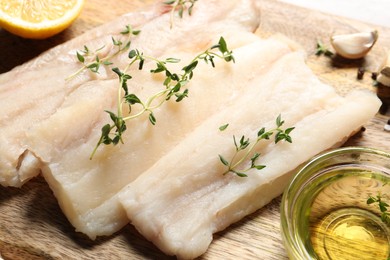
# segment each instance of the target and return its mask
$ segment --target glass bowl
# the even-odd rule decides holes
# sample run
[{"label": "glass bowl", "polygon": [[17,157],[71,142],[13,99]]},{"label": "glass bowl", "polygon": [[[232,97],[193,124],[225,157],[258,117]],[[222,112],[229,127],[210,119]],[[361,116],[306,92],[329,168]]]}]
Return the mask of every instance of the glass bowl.
[{"label": "glass bowl", "polygon": [[345,147],[326,152],[316,157],[303,166],[294,177],[284,192],[281,205],[281,225],[283,241],[291,259],[330,259],[334,260],[357,259],[366,259],[385,260],[390,259],[390,207],[386,206],[390,203],[390,154],[379,150],[361,147]]}]

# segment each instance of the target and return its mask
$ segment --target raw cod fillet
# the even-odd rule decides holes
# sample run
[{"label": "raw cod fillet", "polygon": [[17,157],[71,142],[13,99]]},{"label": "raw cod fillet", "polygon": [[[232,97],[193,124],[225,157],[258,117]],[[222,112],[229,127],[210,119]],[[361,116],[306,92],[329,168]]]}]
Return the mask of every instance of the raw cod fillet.
[{"label": "raw cod fillet", "polygon": [[[260,8],[254,0],[205,1],[198,0],[191,15],[175,20],[173,30],[170,29],[170,15],[157,6],[148,11],[130,14],[53,49],[34,60],[0,76],[0,103],[5,112],[0,115],[0,183],[5,186],[19,186],[41,172],[53,191],[63,211],[76,230],[84,233],[93,239],[97,236],[112,234],[130,221],[148,239],[166,253],[181,258],[194,258],[204,253],[212,240],[212,234],[258,209],[281,193],[293,169],[311,157],[328,148],[339,145],[350,135],[376,114],[380,101],[370,92],[355,92],[344,98],[337,95],[332,87],[322,84],[305,65],[303,54],[288,41],[278,38],[261,39],[252,33],[259,26]],[[235,55],[235,64],[217,60],[215,69],[206,64],[199,64],[189,85],[189,97],[179,103],[169,102],[156,111],[157,125],[152,127],[146,117],[129,122],[123,145],[100,147],[92,161],[89,157],[100,135],[100,128],[110,120],[104,110],[116,111],[118,77],[108,69],[102,68],[97,75],[86,71],[69,81],[63,80],[81,67],[74,54],[86,44],[95,49],[111,41],[111,36],[120,37],[119,32],[129,23],[142,32],[132,40],[132,48],[138,48],[146,54],[160,58],[173,57],[182,59],[182,63],[175,65],[178,70],[199,53],[218,41],[222,35]],[[261,155],[261,162],[268,166],[261,171],[248,172],[248,178],[222,174],[224,167],[219,161],[218,153],[230,158],[234,151],[232,135],[253,137],[261,127],[273,128],[275,119],[280,113],[287,125],[296,127],[292,133],[293,143],[261,142],[257,148]],[[144,99],[162,89],[162,77],[147,72],[156,66],[149,61],[142,72],[134,69],[129,72],[133,77],[129,83],[130,90]],[[126,53],[113,59],[116,66],[124,67],[128,60]],[[221,133],[218,128],[228,122],[230,127]],[[107,46],[102,53],[109,53],[115,50]]]},{"label": "raw cod fillet", "polygon": [[[254,81],[258,88],[251,88],[228,109],[209,117],[179,144],[121,192],[120,199],[133,225],[148,239],[154,243],[167,254],[174,255],[184,259],[192,259],[204,253],[212,240],[212,234],[223,229],[263,206],[282,193],[290,177],[290,172],[301,164],[320,152],[339,145],[355,130],[375,115],[381,103],[373,93],[360,92],[352,93],[345,98],[338,96],[332,88],[319,82],[306,66],[301,55],[294,53],[283,57],[273,66],[270,72]],[[271,130],[275,125],[274,121],[278,114],[282,114],[286,119],[287,126],[295,126],[292,136],[293,144],[265,142],[258,145],[257,150],[261,155],[261,163],[267,166],[262,171],[250,170],[248,178],[240,178],[234,175],[224,176],[225,166],[219,161],[218,154],[223,154],[227,159],[233,156],[234,149],[232,135],[254,137],[262,125]],[[226,123],[230,123],[228,130],[222,133],[217,129]]]},{"label": "raw cod fillet", "polygon": [[[116,195],[120,189],[136,178],[176,144],[201,121],[214,112],[223,108],[246,87],[248,82],[258,74],[265,73],[269,65],[291,49],[288,44],[275,40],[261,40],[251,33],[259,25],[259,10],[253,1],[229,1],[221,8],[213,8],[212,12],[205,10],[218,4],[218,1],[197,3],[193,16],[176,21],[177,25],[172,30],[163,28],[169,28],[170,16],[167,14],[153,18],[138,27],[143,32],[132,41],[132,46],[141,45],[143,51],[149,55],[163,56],[175,54],[186,62],[202,51],[213,44],[223,35],[235,50],[239,66],[233,69],[232,64],[216,61],[217,69],[211,69],[209,65],[201,64],[195,73],[200,75],[189,84],[194,86],[190,93],[192,98],[182,104],[169,103],[166,107],[155,112],[158,122],[158,127],[153,127],[143,117],[128,124],[128,128],[135,130],[125,132],[126,145],[114,147],[102,147],[91,162],[89,157],[100,135],[100,128],[108,122],[108,117],[104,110],[114,110],[116,105],[118,82],[116,75],[108,70],[102,70],[98,75],[85,72],[70,81],[63,80],[81,66],[75,60],[76,47],[71,43],[82,42],[83,36],[56,48],[66,53],[64,58],[59,55],[58,70],[64,75],[55,87],[50,88],[45,85],[54,69],[40,60],[51,59],[53,54],[59,51],[52,50],[37,59],[2,76],[2,80],[33,69],[35,63],[39,73],[45,73],[45,78],[30,87],[30,99],[10,102],[5,95],[7,113],[16,115],[34,102],[35,106],[27,116],[23,115],[13,121],[5,117],[1,135],[12,143],[2,146],[5,162],[1,164],[0,180],[3,185],[20,185],[41,171],[55,194],[62,209],[69,220],[78,230],[93,238],[99,235],[109,235],[121,228],[129,221]],[[155,64],[146,64],[144,71],[133,70],[130,74],[136,73],[131,82],[131,89],[143,99],[162,89],[162,80],[160,76],[151,77],[148,70],[154,68]],[[90,32],[85,40],[95,47],[99,47],[107,36],[90,39]],[[14,84],[16,89],[23,88],[22,81],[31,81],[32,74],[27,73]],[[158,48],[152,48],[156,42],[148,40],[149,34],[161,39]],[[7,89],[11,89],[13,83],[4,80],[4,93],[12,95]],[[115,65],[125,64],[125,57],[117,57]],[[204,32],[203,22],[208,22],[208,31]],[[186,36],[190,32],[197,32],[193,38]],[[263,58],[251,61],[254,54]],[[14,149],[15,154],[5,151]],[[41,102],[47,98],[51,103]],[[208,87],[213,81],[213,88]],[[16,126],[19,131],[13,131]]]},{"label": "raw cod fillet", "polygon": [[[146,116],[128,123],[129,130],[124,133],[125,145],[109,146],[101,148],[91,161],[89,157],[100,135],[100,127],[107,122],[107,116],[101,111],[115,104],[117,89],[117,80],[102,82],[92,82],[83,86],[67,98],[67,102],[57,110],[57,113],[31,128],[26,139],[29,149],[40,156],[45,165],[43,169],[43,175],[52,188],[63,210],[73,225],[80,231],[93,238],[98,235],[106,235],[111,234],[129,222],[125,212],[117,200],[117,193],[127,184],[134,180],[183,139],[193,128],[215,112],[223,110],[239,96],[241,92],[258,86],[248,83],[253,81],[255,76],[267,73],[269,66],[290,49],[286,44],[272,40],[258,40],[235,50],[236,64],[216,62],[216,68],[212,69],[204,64],[200,65],[190,85],[190,98],[180,103],[170,103],[155,112],[157,123],[155,127],[149,123]],[[142,84],[150,87],[143,91],[150,95],[161,89],[161,79],[156,80],[140,73],[141,77],[132,79],[135,85]],[[65,119],[69,127],[53,129],[49,126],[61,124]],[[252,60],[253,53],[261,55],[263,59]],[[252,70],[254,74],[243,75],[247,70]],[[92,98],[88,97],[92,91],[96,91]],[[87,115],[91,121],[84,122]],[[275,51],[269,53],[270,48]],[[107,99],[108,93],[112,97]],[[99,87],[95,90],[98,83]]]},{"label": "raw cod fillet", "polygon": [[[253,0],[238,1],[225,1],[223,5],[216,1],[199,1],[196,6],[191,17],[185,16],[181,19],[176,18],[174,28],[170,30],[170,14],[160,5],[153,6],[150,10],[128,14],[72,40],[56,47],[35,59],[0,76],[0,96],[2,111],[0,118],[0,184],[4,186],[20,186],[39,173],[40,163],[29,150],[24,141],[26,131],[41,121],[51,117],[73,92],[95,80],[99,83],[110,79],[117,80],[117,76],[109,68],[101,67],[99,74],[86,71],[69,81],[65,79],[79,69],[80,65],[76,58],[76,51],[83,50],[84,44],[91,50],[95,50],[105,46],[100,52],[102,56],[117,51],[111,44],[112,37],[125,41],[120,33],[129,24],[136,29],[141,30],[141,34],[133,38],[131,44],[132,48],[140,48],[145,54],[156,57],[161,57],[166,53],[170,55],[190,49],[192,53],[198,53],[215,43],[221,35],[229,35],[235,32],[236,37],[232,37],[232,47],[237,47],[248,41],[251,35],[247,33],[255,30],[259,23],[259,9]],[[127,53],[111,60],[118,68],[124,68],[128,61]],[[208,32],[204,32],[203,23],[208,24]]]}]

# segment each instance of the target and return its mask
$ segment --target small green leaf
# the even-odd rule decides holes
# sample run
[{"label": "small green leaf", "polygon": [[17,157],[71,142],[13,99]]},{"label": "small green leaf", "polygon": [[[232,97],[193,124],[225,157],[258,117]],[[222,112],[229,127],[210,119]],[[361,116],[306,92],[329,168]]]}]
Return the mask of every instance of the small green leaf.
[{"label": "small green leaf", "polygon": [[381,202],[380,204],[379,202],[379,207],[381,212],[386,212],[387,211],[387,207]]},{"label": "small green leaf", "polygon": [[382,222],[384,222],[385,224],[386,220],[386,215],[385,214],[381,214],[381,218]]},{"label": "small green leaf", "polygon": [[250,138],[245,139],[245,136],[242,136],[240,140],[240,150],[243,150],[250,144],[249,139]]},{"label": "small green leaf", "polygon": [[192,12],[194,5],[194,3],[192,3],[188,9],[188,13],[191,17],[192,14]]},{"label": "small green leaf", "polygon": [[242,177],[247,177],[249,176],[244,173],[236,171],[231,171],[234,172],[237,176]]},{"label": "small green leaf", "polygon": [[132,25],[126,25],[124,30],[120,32],[120,33],[124,35],[128,34],[132,31],[131,26]]},{"label": "small green leaf", "polygon": [[287,135],[291,133],[295,128],[296,127],[291,127],[289,128],[288,128],[284,131]]},{"label": "small green leaf", "polygon": [[120,49],[120,51],[124,51],[129,49],[131,45],[131,41],[128,41],[123,48]]},{"label": "small green leaf", "polygon": [[189,90],[187,89],[186,89],[181,93],[180,94],[178,93],[174,95],[177,97],[176,102],[180,102],[181,101],[185,98],[189,96],[188,95]]},{"label": "small green leaf", "polygon": [[88,53],[90,52],[88,47],[85,45],[84,46],[84,50],[82,51],[86,54],[90,54]]},{"label": "small green leaf", "polygon": [[131,50],[130,51],[128,55],[129,58],[131,59],[137,56],[137,51],[133,49]]},{"label": "small green leaf", "polygon": [[223,164],[226,166],[229,166],[229,164],[227,160],[221,155],[219,155],[220,160],[222,163]]},{"label": "small green leaf", "polygon": [[92,72],[97,73],[100,67],[100,64],[97,62],[93,63],[92,63],[86,67],[92,71]]},{"label": "small green leaf", "polygon": [[255,165],[254,168],[258,170],[261,170],[265,168],[267,166],[263,165]]},{"label": "small green leaf", "polygon": [[101,130],[102,134],[101,132],[101,136],[100,143],[102,143],[108,145],[112,143],[112,139],[109,136],[111,129],[111,128],[110,124],[107,124],[103,126]]},{"label": "small green leaf", "polygon": [[376,202],[375,198],[371,196],[367,199],[367,203],[366,201],[367,204],[372,204]]},{"label": "small green leaf", "polygon": [[265,128],[264,127],[262,128],[258,131],[257,136],[259,137],[265,133]]},{"label": "small green leaf", "polygon": [[281,132],[277,132],[277,134],[275,136],[275,143],[277,143],[285,139],[285,135]]},{"label": "small green leaf", "polygon": [[222,52],[220,53],[224,53],[228,51],[227,45],[225,39],[222,37],[221,36],[218,43],[219,45],[219,50]]},{"label": "small green leaf", "polygon": [[171,80],[171,79],[172,78],[168,77],[164,80],[163,84],[164,86],[168,86],[170,84]]},{"label": "small green leaf", "polygon": [[107,112],[109,115],[111,119],[114,123],[115,125],[117,123],[118,119],[117,115],[114,113],[110,111],[106,110],[104,111]]},{"label": "small green leaf", "polygon": [[233,135],[233,139],[236,150],[237,152],[239,149],[236,139],[235,135]]},{"label": "small green leaf", "polygon": [[178,63],[182,60],[175,58],[167,58],[165,61],[168,63]]},{"label": "small green leaf", "polygon": [[188,65],[182,68],[183,72],[184,70],[186,74],[188,74],[193,71],[196,67],[198,63],[198,60],[196,60],[194,61]]},{"label": "small green leaf", "polygon": [[122,74],[121,78],[124,80],[128,80],[132,78],[132,76],[128,74]]},{"label": "small green leaf", "polygon": [[265,138],[266,140],[270,139],[270,138],[273,134],[273,132],[266,132],[262,135],[264,140]]},{"label": "small green leaf", "polygon": [[182,18],[183,16],[184,8],[185,7],[181,6],[178,12],[179,17]]},{"label": "small green leaf", "polygon": [[161,63],[157,63],[156,65],[157,65],[156,69],[152,70],[149,71],[152,73],[159,73],[165,71],[166,69],[165,65]]},{"label": "small green leaf", "polygon": [[254,166],[257,159],[259,158],[260,154],[256,152],[251,158],[251,165]]},{"label": "small green leaf", "polygon": [[144,61],[146,61],[142,58],[140,58],[139,65],[138,69],[141,70],[143,69]]},{"label": "small green leaf", "polygon": [[330,57],[334,55],[334,53],[329,50],[321,41],[317,41],[316,48],[316,50],[315,55],[320,56],[322,54],[323,54],[328,57]]},{"label": "small green leaf", "polygon": [[156,119],[153,113],[154,112],[150,112],[149,116],[149,120],[153,126],[154,125],[156,124]]},{"label": "small green leaf", "polygon": [[[180,80],[180,76],[179,78],[178,74],[174,73],[171,73],[169,72],[171,79],[175,81],[179,81]],[[165,71],[168,73],[168,70]]]},{"label": "small green leaf", "polygon": [[230,124],[226,124],[219,127],[220,132],[221,131],[222,131],[226,130],[229,125]]},{"label": "small green leaf", "polygon": [[213,45],[210,49],[212,50],[213,49],[219,49],[220,45],[218,44]]},{"label": "small green leaf", "polygon": [[276,124],[278,128],[282,126],[284,122],[283,120],[282,122],[281,115],[280,113],[276,119]]},{"label": "small green leaf", "polygon": [[116,73],[119,77],[120,78],[121,78],[123,74],[120,70],[119,68],[115,67],[111,69],[113,70],[112,71]]},{"label": "small green leaf", "polygon": [[127,95],[124,97],[126,102],[131,105],[138,104],[136,103],[141,103],[141,100],[134,94],[131,94]]},{"label": "small green leaf", "polygon": [[118,46],[122,45],[123,43],[121,41],[117,40],[113,37],[112,38],[113,45]]},{"label": "small green leaf", "polygon": [[82,55],[78,52],[76,52],[77,57],[79,61],[79,62],[84,63],[85,61],[85,59],[83,55]]},{"label": "small green leaf", "polygon": [[175,0],[167,0],[169,1],[165,1],[164,4],[169,5],[171,5],[175,3],[177,1]]}]

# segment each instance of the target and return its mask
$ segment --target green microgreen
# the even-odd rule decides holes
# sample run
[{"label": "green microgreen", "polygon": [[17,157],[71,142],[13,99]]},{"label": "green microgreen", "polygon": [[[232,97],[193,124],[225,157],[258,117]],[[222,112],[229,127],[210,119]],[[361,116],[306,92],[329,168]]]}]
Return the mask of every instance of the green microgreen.
[{"label": "green microgreen", "polygon": [[[260,155],[258,152],[254,151],[257,144],[262,140],[269,140],[274,134],[274,142],[277,143],[283,140],[287,142],[292,143],[292,139],[290,135],[294,128],[295,127],[291,127],[284,130],[282,128],[284,121],[280,114],[276,119],[276,128],[270,130],[266,130],[263,126],[257,133],[256,138],[252,141],[247,137],[243,135],[238,140],[234,134],[233,137],[233,141],[235,149],[235,153],[229,161],[223,156],[219,154],[219,158],[221,162],[226,168],[223,174],[225,175],[229,172],[235,174],[240,177],[247,177],[247,172],[252,169],[262,170],[267,166],[256,163],[260,157]],[[251,165],[244,169],[237,169],[249,159]],[[220,127],[219,129],[223,131],[227,128],[227,124]],[[237,158],[238,155],[243,154],[240,152],[245,152],[241,158]]]}]

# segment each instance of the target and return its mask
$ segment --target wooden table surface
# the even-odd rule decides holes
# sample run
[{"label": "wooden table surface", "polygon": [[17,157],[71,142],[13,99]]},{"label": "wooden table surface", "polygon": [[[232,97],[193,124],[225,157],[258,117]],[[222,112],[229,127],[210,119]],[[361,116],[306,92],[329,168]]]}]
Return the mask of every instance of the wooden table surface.
[{"label": "wooden table surface", "polygon": [[[132,226],[128,225],[119,232],[109,237],[102,237],[92,241],[82,234],[76,233],[62,213],[51,191],[43,179],[39,177],[31,181],[20,189],[0,187],[0,258],[7,259],[171,259],[159,251],[154,245],[144,239]],[[259,0],[262,4],[262,15],[259,33],[265,36],[278,32],[285,34],[302,45],[308,54],[308,64],[321,80],[334,86],[343,94],[354,88],[367,88],[378,93],[388,104],[390,97],[388,89],[373,87],[369,73],[361,80],[356,79],[357,68],[362,66],[374,71],[385,56],[386,48],[390,48],[390,29],[372,26],[292,6],[274,0]],[[200,259],[288,259],[281,240],[279,221],[280,196],[268,205],[214,236],[214,240],[206,254]],[[86,4],[80,16],[70,28],[58,35],[47,40],[40,41],[21,39],[0,29],[0,73],[5,72],[22,63],[36,56],[47,49],[74,37],[104,22],[152,2],[139,0],[128,1],[124,0],[110,1],[86,0]],[[331,33],[338,29],[359,31],[373,28],[379,31],[379,40],[373,49],[365,59],[354,61],[349,61],[337,58],[318,57],[314,55],[317,38],[328,44]],[[345,145],[356,145],[372,147],[390,151],[390,133],[384,131],[383,127],[389,116],[390,112],[384,109],[383,114],[379,114],[365,126],[366,130],[350,138]]]}]

